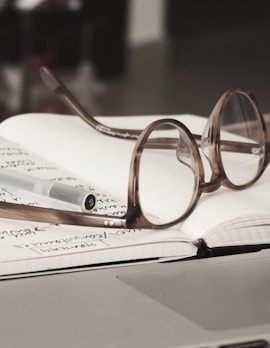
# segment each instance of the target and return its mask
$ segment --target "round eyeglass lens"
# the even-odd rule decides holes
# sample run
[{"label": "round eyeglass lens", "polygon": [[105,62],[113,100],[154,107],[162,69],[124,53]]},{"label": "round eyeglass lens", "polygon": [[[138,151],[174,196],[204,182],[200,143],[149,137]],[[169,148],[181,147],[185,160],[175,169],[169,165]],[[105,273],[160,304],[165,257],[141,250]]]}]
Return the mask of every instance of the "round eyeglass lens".
[{"label": "round eyeglass lens", "polygon": [[229,97],[221,115],[220,124],[220,151],[223,167],[228,180],[233,184],[237,186],[246,185],[255,179],[259,172],[263,157],[264,157],[264,134],[259,114],[256,107],[250,98],[243,93],[237,92]]},{"label": "round eyeglass lens", "polygon": [[[193,201],[198,186],[197,163],[194,159],[191,142],[184,129],[169,123],[164,123],[159,127],[155,128],[150,134],[142,152],[140,160],[139,179],[139,192],[142,211],[151,223],[158,225],[169,223],[178,219],[186,213]],[[153,147],[154,143],[158,144],[163,143],[162,148],[160,145]],[[165,145],[169,148],[164,149]]]}]

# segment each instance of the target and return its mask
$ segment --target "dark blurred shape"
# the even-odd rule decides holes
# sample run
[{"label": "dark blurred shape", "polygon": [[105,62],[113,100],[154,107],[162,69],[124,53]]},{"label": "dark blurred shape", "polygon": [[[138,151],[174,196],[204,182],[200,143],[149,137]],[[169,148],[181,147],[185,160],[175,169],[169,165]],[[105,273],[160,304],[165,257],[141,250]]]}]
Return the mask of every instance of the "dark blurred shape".
[{"label": "dark blurred shape", "polygon": [[[253,3],[241,0],[241,1],[230,0],[222,1],[211,0],[197,1],[188,1],[184,2],[177,0],[166,0],[166,5],[165,28],[167,36],[170,41],[172,63],[181,63],[181,56],[183,52],[183,44],[191,40],[195,37],[201,36],[216,32],[221,33],[227,31],[233,35],[233,30],[237,31],[241,28],[255,28],[265,22],[269,22],[269,0],[258,0]],[[223,52],[222,45],[222,36],[220,43],[217,41],[213,47],[213,51],[218,48]],[[252,42],[252,38],[250,36],[250,50],[257,42]]]},{"label": "dark blurred shape", "polygon": [[60,68],[72,68],[83,60],[91,60],[98,75],[108,77],[123,74],[125,67],[125,44],[128,0],[85,0],[77,1],[77,8],[71,6],[72,1],[66,0],[46,0],[31,9],[26,10],[16,7],[16,1],[8,1],[0,6],[0,40],[1,48],[0,63],[19,63],[27,57],[32,67],[36,68],[43,64],[48,64]]},{"label": "dark blurred shape", "polygon": [[171,37],[190,35],[220,28],[229,28],[235,26],[251,25],[254,23],[258,23],[262,20],[269,19],[269,11],[267,11],[269,4],[269,0],[258,0],[252,5],[245,1],[226,0],[221,2],[214,0],[194,1],[182,2],[178,0],[166,0],[166,9],[167,13],[166,20],[166,25],[167,31]]}]

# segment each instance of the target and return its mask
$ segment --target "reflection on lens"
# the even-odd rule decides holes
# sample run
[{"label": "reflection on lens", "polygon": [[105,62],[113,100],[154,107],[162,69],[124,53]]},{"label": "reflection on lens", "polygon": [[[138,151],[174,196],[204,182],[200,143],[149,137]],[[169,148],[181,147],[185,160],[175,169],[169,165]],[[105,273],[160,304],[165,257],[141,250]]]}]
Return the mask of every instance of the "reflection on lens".
[{"label": "reflection on lens", "polygon": [[[244,185],[253,180],[256,176],[260,166],[261,160],[264,155],[263,131],[259,116],[255,107],[249,98],[245,94],[237,93],[230,97],[221,116],[220,141],[221,157],[224,170],[228,179],[235,185]],[[225,141],[227,141],[234,141],[231,143]]]},{"label": "reflection on lens", "polygon": [[140,200],[143,212],[151,223],[162,224],[174,221],[183,215],[187,210],[193,198],[196,182],[194,173],[196,166],[191,149],[190,141],[183,129],[172,126],[169,130],[163,131],[156,129],[151,133],[148,139],[148,144],[154,139],[168,137],[166,142],[174,142],[172,149],[147,148],[147,142],[142,153],[140,164],[139,177],[139,186]]}]

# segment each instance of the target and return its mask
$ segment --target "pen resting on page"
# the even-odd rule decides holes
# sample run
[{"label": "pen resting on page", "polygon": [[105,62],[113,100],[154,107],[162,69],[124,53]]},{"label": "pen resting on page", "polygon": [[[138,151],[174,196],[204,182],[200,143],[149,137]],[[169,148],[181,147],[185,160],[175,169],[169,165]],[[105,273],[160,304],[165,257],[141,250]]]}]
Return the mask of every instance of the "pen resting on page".
[{"label": "pen resting on page", "polygon": [[3,169],[0,169],[0,184],[5,184],[13,187],[19,189],[37,194],[80,206],[83,212],[88,212],[94,208],[96,202],[96,198],[92,193],[87,190],[70,186],[65,184],[54,182],[55,181],[46,180],[26,175],[16,171]]}]

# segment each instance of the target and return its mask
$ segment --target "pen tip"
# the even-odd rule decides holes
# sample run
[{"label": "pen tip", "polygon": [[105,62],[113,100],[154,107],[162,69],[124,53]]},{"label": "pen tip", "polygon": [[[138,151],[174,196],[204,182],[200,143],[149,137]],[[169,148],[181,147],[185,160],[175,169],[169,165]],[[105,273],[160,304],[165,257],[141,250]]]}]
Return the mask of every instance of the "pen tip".
[{"label": "pen tip", "polygon": [[91,194],[87,196],[85,202],[85,209],[88,211],[93,209],[96,203],[96,199],[94,195]]}]

